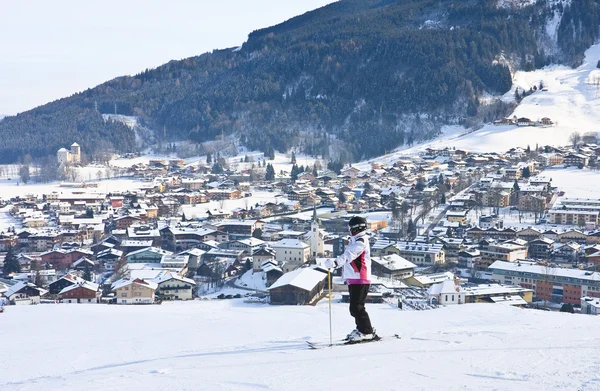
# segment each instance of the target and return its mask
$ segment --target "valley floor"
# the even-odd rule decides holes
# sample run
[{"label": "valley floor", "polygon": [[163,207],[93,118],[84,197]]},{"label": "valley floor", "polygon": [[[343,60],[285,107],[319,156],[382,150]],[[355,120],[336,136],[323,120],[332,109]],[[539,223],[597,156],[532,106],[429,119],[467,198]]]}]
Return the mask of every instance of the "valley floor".
[{"label": "valley floor", "polygon": [[[315,306],[274,306],[245,303],[240,299],[168,303],[158,306],[76,305],[69,304],[10,307],[0,316],[0,333],[4,336],[2,344],[0,386],[3,391],[54,390],[113,390],[117,389],[172,390],[535,390],[599,390],[600,385],[597,329],[600,317],[518,309],[498,304],[472,304],[427,311],[401,311],[387,304],[367,305],[373,321],[380,335],[399,333],[403,339],[313,351],[306,348],[305,340],[328,340],[328,308],[326,300]],[[336,301],[333,306],[333,332],[341,337],[353,327],[346,305]]]}]

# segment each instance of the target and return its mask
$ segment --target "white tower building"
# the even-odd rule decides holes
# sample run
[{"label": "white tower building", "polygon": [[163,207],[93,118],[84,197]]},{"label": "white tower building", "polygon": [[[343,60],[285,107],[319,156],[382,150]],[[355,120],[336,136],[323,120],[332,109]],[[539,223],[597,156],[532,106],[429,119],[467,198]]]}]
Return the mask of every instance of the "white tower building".
[{"label": "white tower building", "polygon": [[71,161],[74,163],[80,163],[81,161],[81,157],[80,146],[75,141],[71,146],[71,152],[70,150],[71,156]]},{"label": "white tower building", "polygon": [[310,249],[312,258],[316,258],[318,256],[322,256],[324,253],[324,235],[320,228],[318,220],[316,213],[316,207],[313,210],[313,218],[311,224]]}]

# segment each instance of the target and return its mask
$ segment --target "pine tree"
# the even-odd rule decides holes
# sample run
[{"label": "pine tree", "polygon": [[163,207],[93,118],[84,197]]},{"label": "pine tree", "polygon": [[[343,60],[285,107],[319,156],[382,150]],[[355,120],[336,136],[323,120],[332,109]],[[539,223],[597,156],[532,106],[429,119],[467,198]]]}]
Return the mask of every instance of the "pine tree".
[{"label": "pine tree", "polygon": [[441,204],[446,204],[446,197],[445,193],[442,193],[441,200]]},{"label": "pine tree", "polygon": [[206,159],[206,163],[208,164],[212,163],[212,157],[211,153],[208,153]]},{"label": "pine tree", "polygon": [[294,165],[297,163],[296,158],[295,152],[292,152],[291,159],[291,164]]},{"label": "pine tree", "polygon": [[270,181],[274,180],[275,176],[275,172],[273,167],[272,164],[268,163],[266,167],[265,180]]},{"label": "pine tree", "polygon": [[291,174],[290,174],[292,182],[294,182],[297,180],[298,176],[299,172],[300,173],[299,169],[297,165],[293,165],[292,167]]},{"label": "pine tree", "polygon": [[8,250],[4,260],[3,275],[6,277],[13,273],[19,273],[21,270],[20,264],[17,259],[15,255],[14,250],[11,245]]}]

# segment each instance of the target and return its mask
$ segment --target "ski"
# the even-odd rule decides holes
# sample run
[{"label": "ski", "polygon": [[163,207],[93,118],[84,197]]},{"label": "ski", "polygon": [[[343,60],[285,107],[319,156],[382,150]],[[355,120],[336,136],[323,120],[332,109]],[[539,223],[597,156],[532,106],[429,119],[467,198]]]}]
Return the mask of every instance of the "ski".
[{"label": "ski", "polygon": [[352,341],[346,339],[334,341],[332,344],[327,343],[310,341],[306,341],[309,348],[312,349],[320,349],[328,347],[341,346],[354,345],[367,343],[380,341],[384,339],[398,339],[402,338],[397,334],[387,337],[381,337],[376,335],[371,339]]}]

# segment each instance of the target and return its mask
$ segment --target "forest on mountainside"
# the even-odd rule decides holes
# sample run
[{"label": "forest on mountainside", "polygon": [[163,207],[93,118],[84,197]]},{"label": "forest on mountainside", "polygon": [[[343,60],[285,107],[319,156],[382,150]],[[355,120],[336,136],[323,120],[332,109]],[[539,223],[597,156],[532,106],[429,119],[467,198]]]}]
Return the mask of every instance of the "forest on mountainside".
[{"label": "forest on mountainside", "polygon": [[[14,162],[27,153],[35,157],[54,154],[57,149],[77,140],[87,154],[92,154],[101,148],[123,153],[135,148],[135,133],[123,124],[102,119],[102,113],[113,113],[116,104],[118,114],[137,116],[142,124],[155,131],[157,139],[168,142],[185,138],[200,143],[224,135],[235,135],[250,149],[287,151],[291,148],[337,161],[352,161],[381,154],[395,147],[434,137],[443,124],[470,124],[469,119],[488,121],[506,114],[513,106],[500,103],[484,107],[479,100],[483,94],[502,95],[512,87],[511,69],[535,69],[551,63],[579,64],[585,50],[598,39],[600,22],[599,0],[580,0],[569,3],[553,0],[540,0],[535,5],[519,8],[500,8],[493,0],[342,0],[271,27],[252,32],[240,50],[218,50],[144,71],[134,76],[119,77],[96,87],[0,121],[0,133],[4,141],[0,147],[0,162]],[[543,44],[547,22],[557,12],[563,16],[558,28],[557,51],[548,52]]]}]

